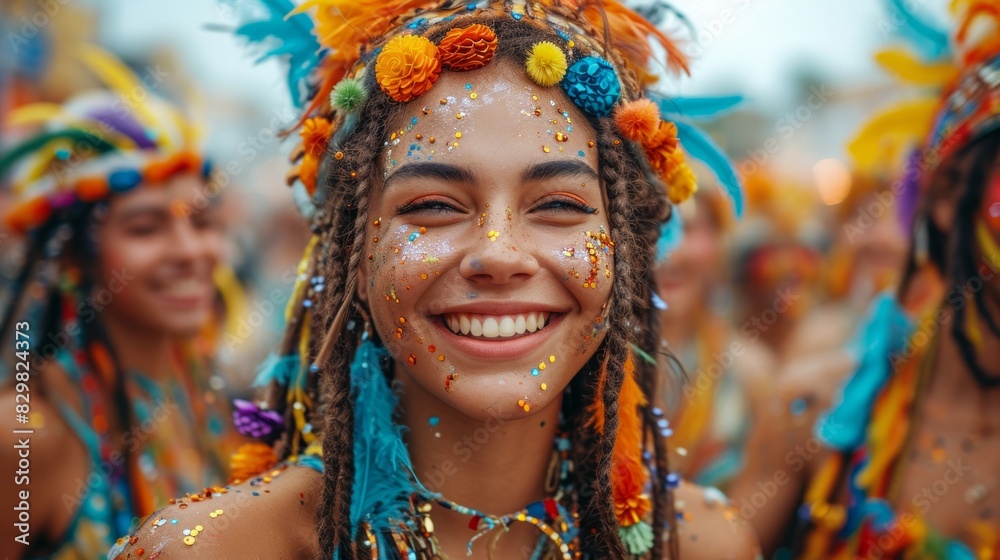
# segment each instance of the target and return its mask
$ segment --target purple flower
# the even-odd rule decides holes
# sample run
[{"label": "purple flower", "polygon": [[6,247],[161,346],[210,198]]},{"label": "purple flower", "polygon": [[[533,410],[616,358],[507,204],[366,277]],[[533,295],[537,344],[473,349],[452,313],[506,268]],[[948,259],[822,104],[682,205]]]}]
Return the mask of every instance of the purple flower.
[{"label": "purple flower", "polygon": [[253,403],[242,399],[235,399],[233,413],[234,424],[241,434],[270,443],[274,441],[284,431],[284,418],[276,412],[271,410],[263,410]]}]

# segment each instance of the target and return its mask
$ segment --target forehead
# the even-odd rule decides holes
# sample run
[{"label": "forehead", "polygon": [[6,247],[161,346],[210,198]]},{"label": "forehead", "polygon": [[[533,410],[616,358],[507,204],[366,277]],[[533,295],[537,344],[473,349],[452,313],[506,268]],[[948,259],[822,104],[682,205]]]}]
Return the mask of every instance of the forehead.
[{"label": "forehead", "polygon": [[205,186],[199,177],[192,173],[183,173],[172,177],[165,182],[153,185],[142,184],[128,193],[111,197],[109,207],[110,212],[117,214],[139,209],[148,209],[161,208],[169,210],[175,206],[182,205],[193,208],[200,197],[204,196]]},{"label": "forehead", "polygon": [[509,62],[497,61],[483,69],[466,72],[443,72],[434,87],[420,98],[407,104],[385,140],[383,151],[384,177],[388,176],[409,162],[428,161],[451,164],[492,173],[505,169],[518,172],[525,166],[558,159],[577,159],[597,169],[596,133],[583,114],[566,98],[558,87],[543,88],[531,81],[520,68]]}]

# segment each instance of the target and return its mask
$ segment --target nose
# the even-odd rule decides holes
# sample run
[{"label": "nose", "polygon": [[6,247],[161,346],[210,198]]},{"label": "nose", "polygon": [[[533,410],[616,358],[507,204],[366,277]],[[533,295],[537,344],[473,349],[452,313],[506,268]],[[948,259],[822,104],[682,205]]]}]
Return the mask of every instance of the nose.
[{"label": "nose", "polygon": [[209,235],[195,224],[189,216],[176,216],[170,242],[172,255],[177,259],[190,264],[205,258],[214,258],[217,252],[215,244]]},{"label": "nose", "polygon": [[537,274],[540,269],[539,263],[532,253],[531,247],[524,240],[508,232],[499,234],[491,230],[477,235],[481,237],[473,242],[473,247],[463,258],[459,267],[460,273],[468,279],[497,285],[526,280]]}]

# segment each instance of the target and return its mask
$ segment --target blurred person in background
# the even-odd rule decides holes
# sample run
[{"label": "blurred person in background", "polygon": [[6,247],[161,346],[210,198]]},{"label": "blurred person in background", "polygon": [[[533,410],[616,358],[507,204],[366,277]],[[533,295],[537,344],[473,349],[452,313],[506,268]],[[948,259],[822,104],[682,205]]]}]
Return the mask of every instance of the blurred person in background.
[{"label": "blurred person in background", "polygon": [[779,365],[788,360],[796,350],[792,344],[792,334],[817,302],[822,268],[822,249],[826,238],[816,195],[812,190],[779,177],[765,168],[745,177],[748,215],[737,224],[733,235],[734,275],[733,285],[736,290],[736,318],[739,334],[751,343],[761,342],[772,351]]},{"label": "blurred person in background", "polygon": [[[726,319],[722,292],[727,289],[728,272],[725,265],[728,238],[734,223],[732,211],[720,190],[709,184],[702,184],[693,197],[679,207],[684,228],[684,237],[656,270],[656,292],[667,305],[660,315],[660,334],[683,367],[686,378],[676,380],[665,394],[665,408],[673,429],[671,466],[678,472],[695,483],[727,490],[728,483],[743,469],[746,453],[754,451],[746,446],[750,427],[771,395],[774,366],[773,356],[762,344],[749,342],[731,328]],[[699,169],[699,183],[710,183],[708,173]]]},{"label": "blurred person in background", "polygon": [[[30,429],[30,470],[23,478],[3,477],[4,550],[14,558],[102,558],[117,535],[172,498],[226,479],[226,458],[236,442],[217,376],[212,375],[208,359],[217,331],[217,294],[213,277],[222,259],[222,233],[208,174],[210,169],[198,149],[200,132],[183,114],[148,90],[155,77],[140,78],[112,56],[94,47],[81,47],[80,54],[92,71],[113,89],[80,94],[63,104],[27,104],[12,112],[7,124],[21,132],[19,141],[8,146],[0,158],[0,175],[15,200],[5,219],[9,228],[25,236],[26,255],[5,303],[0,332],[12,345],[3,349],[8,366],[0,400],[9,411],[22,404],[24,415],[5,414],[0,463],[9,474],[19,469],[18,429]],[[29,523],[19,514],[17,497],[28,491]]]},{"label": "blurred person in background", "polygon": [[[915,81],[920,92],[872,117],[852,143],[851,152],[859,167],[888,157],[886,147],[907,163],[905,172],[880,195],[911,232],[898,290],[877,296],[853,341],[843,350],[816,355],[783,374],[770,424],[777,429],[758,438],[771,460],[756,467],[758,489],[741,501],[740,515],[754,524],[766,550],[797,558],[995,558],[1000,552],[998,473],[1000,469],[1000,374],[995,369],[1000,360],[1000,247],[1000,128],[1000,43],[1000,1],[956,2],[952,8],[960,23],[955,37],[957,65],[939,59],[923,60],[908,50],[897,56],[878,58],[891,73]],[[948,34],[909,12],[904,20],[918,22],[923,39],[940,42],[946,54]]]}]

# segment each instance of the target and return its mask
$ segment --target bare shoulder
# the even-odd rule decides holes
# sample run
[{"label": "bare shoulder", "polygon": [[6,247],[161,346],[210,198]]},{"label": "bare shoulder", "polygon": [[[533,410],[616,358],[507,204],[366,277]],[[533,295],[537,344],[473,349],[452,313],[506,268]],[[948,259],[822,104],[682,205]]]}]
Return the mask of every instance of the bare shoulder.
[{"label": "bare shoulder", "polygon": [[761,556],[759,544],[752,528],[742,520],[720,491],[682,482],[675,492],[675,504],[679,519],[678,534],[681,558],[724,560],[758,560]]},{"label": "bare shoulder", "polygon": [[309,559],[319,557],[316,541],[315,521],[322,475],[309,468],[284,465],[243,483],[224,488],[216,488],[213,492],[184,498],[154,513],[131,535],[121,538],[109,556],[113,560],[144,557],[165,560],[180,558],[212,558],[217,560],[257,558],[290,559]]}]

